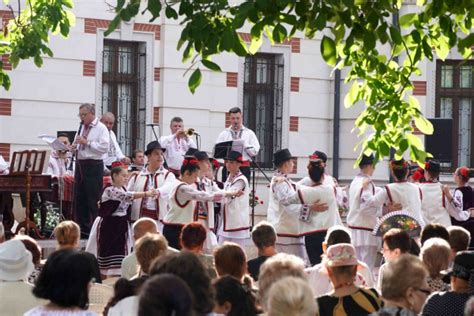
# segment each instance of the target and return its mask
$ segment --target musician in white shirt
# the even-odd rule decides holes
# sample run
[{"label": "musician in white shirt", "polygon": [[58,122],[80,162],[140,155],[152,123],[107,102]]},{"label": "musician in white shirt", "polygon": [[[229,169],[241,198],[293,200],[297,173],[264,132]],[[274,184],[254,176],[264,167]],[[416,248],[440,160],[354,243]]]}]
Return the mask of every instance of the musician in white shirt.
[{"label": "musician in white shirt", "polygon": [[109,149],[107,153],[107,157],[104,160],[104,165],[109,169],[113,162],[118,161],[128,164],[130,163],[130,159],[124,155],[119,145],[115,134],[113,130],[113,127],[115,123],[115,117],[113,113],[107,112],[102,116],[100,121],[106,126],[109,132]]},{"label": "musician in white shirt", "polygon": [[247,180],[250,181],[250,162],[258,153],[260,149],[260,145],[258,140],[254,132],[242,124],[242,113],[240,108],[234,107],[229,110],[231,125],[220,133],[215,143],[220,143],[228,141],[241,141],[242,143],[241,148],[235,148],[232,150],[236,150],[242,153],[243,157],[242,165],[240,169],[242,173],[246,176]]},{"label": "musician in white shirt", "polygon": [[[62,177],[66,175],[72,175],[72,171],[68,170],[70,165],[70,158],[68,155],[68,151],[53,150],[51,153],[50,158],[48,165],[47,174],[48,174],[54,177]],[[57,137],[59,141],[69,148],[70,144],[68,136],[65,134],[61,134]]]},{"label": "musician in white shirt", "polygon": [[180,174],[180,170],[185,154],[189,148],[197,148],[196,144],[190,137],[185,134],[184,127],[183,119],[179,117],[173,117],[170,124],[171,135],[167,136],[161,136],[160,141],[161,146],[165,149],[165,158],[168,170],[174,173],[177,178]]},{"label": "musician in white shirt", "polygon": [[98,202],[101,196],[103,183],[104,160],[109,148],[109,132],[107,128],[95,115],[95,109],[94,105],[85,103],[81,105],[79,109],[79,116],[81,120],[81,124],[71,149],[76,153],[75,184],[74,200],[76,208],[76,213],[83,237],[88,237],[92,223],[97,215],[98,209]]}]

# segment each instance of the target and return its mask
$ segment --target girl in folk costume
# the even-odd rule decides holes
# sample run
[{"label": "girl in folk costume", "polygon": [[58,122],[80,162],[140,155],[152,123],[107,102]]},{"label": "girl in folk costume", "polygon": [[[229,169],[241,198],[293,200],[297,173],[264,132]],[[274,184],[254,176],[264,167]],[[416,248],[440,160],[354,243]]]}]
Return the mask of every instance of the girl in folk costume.
[{"label": "girl in folk costume", "polygon": [[[456,204],[461,205],[462,210],[471,212],[471,216],[468,220],[464,221],[459,221],[451,216],[451,221],[453,225],[461,226],[468,230],[471,234],[471,236],[474,236],[474,211],[471,209],[474,208],[474,193],[472,188],[469,184],[469,179],[474,176],[474,170],[466,167],[461,167],[455,170],[453,177],[457,187],[452,195],[448,195],[449,191],[446,187],[444,190],[449,199],[451,197]],[[474,248],[474,238],[471,238],[470,245],[470,249]]]},{"label": "girl in folk costume", "polygon": [[[207,236],[203,248],[203,252],[207,254],[212,254],[214,248],[218,245],[216,236],[214,232],[215,230],[215,213],[214,202],[210,201],[202,202],[204,201],[196,201],[196,210],[199,222],[206,228]],[[197,190],[211,193],[221,191],[214,181],[207,176],[210,172],[212,173],[210,158],[206,152],[202,151],[194,151],[194,157],[198,160],[199,172],[199,176],[197,184]]]},{"label": "girl in folk costume", "polygon": [[[337,180],[326,172],[324,175],[324,180],[323,185],[330,185],[335,187],[336,191],[336,196],[338,205],[342,207],[347,207],[347,194],[343,187],[338,186]],[[316,150],[309,158],[314,160],[319,159],[321,160],[324,167],[328,166],[327,165],[327,155],[323,152]],[[314,183],[309,176],[302,178],[297,184],[299,185],[312,186],[315,184]]]},{"label": "girl in folk costume", "polygon": [[130,252],[132,245],[133,245],[131,227],[128,220],[130,207],[134,199],[148,197],[154,197],[157,191],[153,190],[143,192],[133,192],[127,191],[124,187],[128,179],[128,172],[125,165],[120,162],[113,162],[111,171],[112,185],[106,187],[103,192],[101,199],[98,216],[94,222],[86,248],[87,251],[96,255],[102,275],[120,275],[122,261]]},{"label": "girl in folk costume", "polygon": [[[361,207],[361,198],[363,194],[374,196],[381,189],[375,186],[371,178],[375,170],[374,157],[373,155],[368,156],[364,154],[361,159],[359,164],[360,172],[353,180],[350,185],[349,192],[349,211],[347,217],[347,222],[348,226],[351,230],[352,236],[352,243],[356,249],[358,260],[365,262],[371,270],[373,270],[381,242],[380,238],[373,235],[372,232],[377,222],[377,217],[382,216],[382,207]],[[364,182],[368,179],[368,184],[364,189]]]},{"label": "girl in folk costume", "polygon": [[168,202],[171,191],[176,180],[174,174],[163,167],[164,160],[163,155],[165,149],[161,147],[160,142],[153,141],[148,144],[145,153],[148,161],[147,165],[141,172],[133,174],[128,183],[128,190],[133,191],[140,191],[157,190],[156,196],[152,197],[139,198],[134,201],[132,205],[131,216],[131,220],[135,221],[142,217],[149,217],[156,220],[160,232],[162,228],[161,220],[162,221],[168,209]]},{"label": "girl in folk costume", "polygon": [[327,210],[312,212],[309,210],[300,216],[300,232],[305,238],[305,245],[309,260],[312,265],[320,263],[323,252],[322,246],[328,229],[336,225],[343,225],[340,217],[336,199],[336,191],[334,185],[324,185],[325,169],[325,165],[323,161],[319,159],[311,159],[307,167],[309,176],[314,184],[310,187],[301,186],[298,190],[300,200],[303,205],[309,205],[316,202],[327,205]]},{"label": "girl in folk costume", "polygon": [[440,184],[438,180],[440,172],[440,165],[438,161],[434,160],[430,160],[425,163],[425,168],[424,175],[425,181],[419,185],[423,195],[422,208],[422,213],[425,224],[437,223],[447,227],[451,226],[451,222],[450,215],[459,221],[464,221],[470,218],[470,212],[462,210],[462,196],[457,195],[455,200],[449,191],[448,186]]},{"label": "girl in folk costume", "polygon": [[292,156],[288,149],[283,149],[274,153],[273,160],[276,170],[270,185],[269,199],[269,203],[267,215],[267,220],[272,224],[276,231],[278,236],[276,244],[277,251],[295,255],[303,259],[307,257],[303,238],[301,232],[301,223],[300,216],[307,216],[310,211],[323,211],[327,209],[327,205],[316,202],[310,205],[303,205],[298,194],[297,185],[292,180],[288,178],[288,174],[293,171],[295,157]]},{"label": "girl in folk costume", "polygon": [[369,190],[365,190],[369,187],[370,180],[365,180],[363,186],[364,186],[364,191],[361,197],[361,208],[376,208],[386,204],[390,205],[390,210],[404,209],[415,217],[422,226],[424,226],[421,211],[422,193],[419,187],[412,183],[407,182],[408,170],[408,163],[403,158],[400,160],[392,160],[390,163],[391,172],[396,182],[387,185],[381,190],[374,195]]},{"label": "girl in folk costume", "polygon": [[198,160],[193,156],[187,156],[183,161],[181,168],[181,177],[176,181],[171,193],[169,201],[170,208],[163,220],[163,234],[166,238],[170,246],[176,249],[180,249],[179,237],[183,226],[187,224],[198,220],[198,214],[196,206],[196,201],[207,202],[207,201],[216,202],[221,200],[226,196],[239,196],[239,192],[228,192],[220,191],[211,193],[197,190],[195,185],[198,179],[199,169]]},{"label": "girl in folk costume", "polygon": [[232,192],[241,192],[241,196],[226,198],[223,202],[221,208],[221,216],[219,222],[219,228],[218,232],[219,242],[222,245],[225,241],[234,242],[245,248],[249,243],[250,237],[249,227],[250,229],[249,206],[249,198],[250,190],[247,178],[239,171],[243,161],[243,155],[236,151],[230,151],[228,155],[224,159],[227,170],[229,174],[224,185],[224,190]]}]

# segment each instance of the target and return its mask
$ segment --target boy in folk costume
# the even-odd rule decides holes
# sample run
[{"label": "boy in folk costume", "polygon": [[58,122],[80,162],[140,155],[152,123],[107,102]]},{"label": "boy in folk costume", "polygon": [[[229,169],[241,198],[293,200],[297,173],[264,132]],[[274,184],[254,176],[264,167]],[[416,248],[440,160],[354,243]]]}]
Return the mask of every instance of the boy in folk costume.
[{"label": "boy in folk costume", "polygon": [[160,231],[162,230],[162,226],[161,222],[165,215],[168,209],[168,202],[171,191],[176,180],[174,174],[163,167],[164,158],[163,153],[165,150],[158,141],[152,141],[147,146],[145,154],[148,160],[147,166],[141,171],[132,176],[128,183],[128,190],[133,191],[145,191],[153,189],[157,191],[157,195],[153,197],[140,198],[135,200],[132,205],[131,220],[135,221],[142,217],[149,217],[156,220]]},{"label": "boy in folk costume", "polygon": [[[207,254],[212,254],[213,249],[218,245],[216,236],[214,232],[215,230],[215,223],[214,202],[210,201],[205,202],[201,201],[196,201],[196,204],[198,220],[206,229],[207,233],[207,237],[204,244],[203,251]],[[198,160],[199,172],[199,176],[197,184],[197,190],[212,193],[220,191],[216,183],[206,176],[211,172],[212,172],[210,158],[206,152],[202,151],[195,151],[193,155]]]},{"label": "boy in folk costume", "polygon": [[[374,157],[373,155],[368,156],[364,154],[359,164],[360,172],[353,180],[350,185],[349,192],[349,211],[347,217],[347,222],[348,226],[351,230],[352,236],[352,243],[356,249],[358,260],[365,262],[372,271],[374,267],[377,255],[380,248],[381,240],[380,238],[372,235],[372,231],[376,224],[377,218],[382,216],[382,207],[361,207],[361,198],[365,193],[365,196],[373,196],[382,189],[375,186],[371,178],[375,170]],[[364,189],[364,182],[368,179],[368,184]]]},{"label": "boy in folk costume", "polygon": [[182,227],[185,225],[198,220],[198,214],[196,206],[196,201],[206,202],[210,201],[215,202],[222,200],[223,197],[230,196],[240,196],[241,192],[224,192],[226,191],[210,192],[200,191],[196,189],[196,184],[199,174],[199,167],[198,160],[193,156],[185,156],[180,171],[180,178],[177,179],[171,193],[169,200],[169,210],[163,220],[163,234],[168,241],[170,247],[177,249],[181,249],[179,238]]},{"label": "boy in folk costume", "polygon": [[408,170],[408,164],[403,158],[400,160],[394,160],[390,161],[390,166],[391,172],[396,182],[387,184],[385,187],[374,195],[368,190],[370,183],[369,179],[364,180],[363,186],[364,190],[361,197],[361,208],[378,208],[385,204],[390,205],[390,211],[402,209],[405,210],[415,217],[420,224],[424,227],[421,211],[422,197],[422,193],[418,186],[412,183],[407,182]]},{"label": "boy in folk costume", "polygon": [[276,244],[277,251],[295,255],[301,258],[307,258],[304,242],[301,232],[300,226],[301,226],[300,216],[307,214],[312,211],[323,211],[327,210],[327,205],[316,202],[310,205],[302,205],[297,190],[297,186],[292,180],[288,178],[288,174],[293,170],[295,157],[292,156],[288,149],[282,149],[274,153],[273,160],[276,170],[270,185],[269,202],[267,217],[268,222],[274,226],[278,236]]},{"label": "boy in folk costume", "polygon": [[436,223],[447,227],[451,226],[451,222],[450,215],[459,221],[464,221],[470,218],[470,212],[466,211],[463,211],[462,203],[459,202],[459,198],[455,199],[452,197],[448,187],[441,184],[438,180],[440,172],[440,165],[438,161],[434,160],[430,160],[425,163],[425,169],[424,174],[425,182],[419,184],[421,190],[423,194],[422,209],[423,218],[426,224]]},{"label": "boy in folk costume", "polygon": [[221,207],[221,216],[219,222],[219,227],[218,231],[219,243],[222,244],[226,241],[234,242],[245,248],[249,243],[250,239],[249,197],[250,191],[249,184],[246,177],[242,174],[240,170],[243,160],[242,154],[236,151],[230,151],[228,155],[224,159],[228,174],[224,187],[225,191],[239,192],[243,193],[238,197],[231,197],[224,200]]},{"label": "boy in folk costume", "polygon": [[102,275],[106,276],[115,275],[120,275],[122,261],[130,252],[133,243],[131,229],[129,221],[129,213],[130,207],[134,199],[156,196],[157,192],[153,189],[145,192],[133,192],[125,190],[125,185],[128,179],[128,174],[127,167],[120,162],[113,162],[111,170],[112,185],[107,186],[104,190],[102,194],[98,216],[92,226],[91,233],[86,246],[86,251],[96,255]]}]

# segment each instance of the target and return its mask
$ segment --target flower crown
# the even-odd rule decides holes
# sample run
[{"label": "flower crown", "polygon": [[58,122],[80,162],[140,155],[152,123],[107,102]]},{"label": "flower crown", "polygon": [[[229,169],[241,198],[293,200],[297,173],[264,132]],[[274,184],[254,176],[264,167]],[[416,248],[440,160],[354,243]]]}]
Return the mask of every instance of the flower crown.
[{"label": "flower crown", "polygon": [[194,158],[190,158],[192,159],[184,159],[182,164],[184,165],[182,166],[187,166],[188,164],[191,165],[196,165],[198,164],[198,160]]},{"label": "flower crown", "polygon": [[394,162],[396,161],[391,161],[390,164],[392,170],[397,169],[404,169],[408,168],[408,165],[407,161],[402,161],[404,162],[401,165]]},{"label": "flower crown", "polygon": [[123,162],[119,161],[116,161],[111,164],[111,168],[114,168],[118,167],[123,168],[127,168],[127,167]]},{"label": "flower crown", "polygon": [[413,174],[412,179],[413,177],[413,180],[417,181],[422,179],[424,175],[423,174],[423,170],[422,168],[418,168]]}]

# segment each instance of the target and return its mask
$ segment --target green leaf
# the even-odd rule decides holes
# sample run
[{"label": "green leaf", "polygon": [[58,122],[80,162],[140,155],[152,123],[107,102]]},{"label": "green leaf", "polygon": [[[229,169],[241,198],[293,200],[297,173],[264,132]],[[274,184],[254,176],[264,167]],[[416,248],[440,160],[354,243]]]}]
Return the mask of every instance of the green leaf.
[{"label": "green leaf", "polygon": [[321,53],[323,58],[327,64],[331,66],[335,66],[337,61],[336,52],[336,46],[334,40],[324,35],[321,44]]},{"label": "green leaf", "polygon": [[119,10],[123,8],[125,4],[125,0],[117,0],[117,5],[115,9],[116,9],[116,12],[121,11]]},{"label": "green leaf", "polygon": [[408,149],[409,145],[407,139],[402,139],[399,144],[399,152],[402,154]]},{"label": "green leaf", "polygon": [[168,5],[165,10],[165,14],[168,19],[178,19],[178,13],[172,7]]},{"label": "green leaf", "polygon": [[158,16],[159,17],[162,7],[161,1],[159,0],[148,0],[147,10],[149,11],[152,16],[152,17],[149,21],[151,22],[155,20]]},{"label": "green leaf", "polygon": [[201,61],[204,66],[213,71],[217,71],[220,72],[221,70],[220,66],[213,62],[209,60],[204,59]]},{"label": "green leaf", "polygon": [[389,29],[390,35],[392,39],[393,42],[398,45],[402,44],[402,38],[400,32],[395,27],[391,26]]},{"label": "green leaf", "polygon": [[366,50],[367,51],[374,49],[376,44],[376,40],[375,36],[373,32],[366,32],[364,35],[364,47]]},{"label": "green leaf", "polygon": [[261,36],[258,38],[254,38],[252,37],[251,43],[249,49],[249,53],[253,55],[259,50],[263,42],[263,37]]},{"label": "green leaf", "polygon": [[414,119],[415,125],[423,134],[428,135],[432,135],[434,130],[432,123],[424,117],[422,116],[416,116]]},{"label": "green leaf", "polygon": [[220,42],[219,46],[221,51],[229,51],[231,50],[233,46],[234,38],[232,31],[230,29],[226,29],[223,33]]},{"label": "green leaf", "polygon": [[273,32],[273,40],[274,38],[275,42],[282,43],[286,37],[287,36],[287,32],[285,28],[279,23],[274,27]]},{"label": "green leaf", "polygon": [[117,15],[111,22],[108,28],[105,32],[104,35],[105,37],[109,35],[117,28],[121,21],[121,16],[119,15]]},{"label": "green leaf", "polygon": [[68,8],[72,9],[73,7],[73,2],[70,0],[62,0],[62,4]]},{"label": "green leaf", "polygon": [[34,58],[34,62],[37,67],[41,67],[43,63],[43,60],[40,55],[36,55]]},{"label": "green leaf", "polygon": [[378,148],[380,152],[383,156],[389,156],[390,152],[390,148],[388,144],[384,140],[380,140],[380,142],[378,144]]},{"label": "green leaf", "polygon": [[466,47],[466,48],[474,46],[474,33],[472,33],[470,34],[464,38],[459,40],[458,46],[459,48],[463,48]]},{"label": "green leaf", "polygon": [[412,25],[417,18],[417,13],[411,13],[403,15],[399,19],[399,23],[402,28],[407,28]]},{"label": "green leaf", "polygon": [[202,76],[201,72],[199,68],[197,68],[193,73],[190,78],[188,82],[188,86],[191,92],[194,94],[196,89],[200,84],[202,80]]},{"label": "green leaf", "polygon": [[405,135],[410,147],[413,147],[420,150],[423,150],[424,147],[422,142],[420,138],[415,135],[414,135],[410,133],[405,134]]},{"label": "green leaf", "polygon": [[346,95],[344,99],[344,104],[345,108],[349,108],[350,107],[359,99],[359,95],[360,87],[358,81],[354,81],[349,91]]}]

